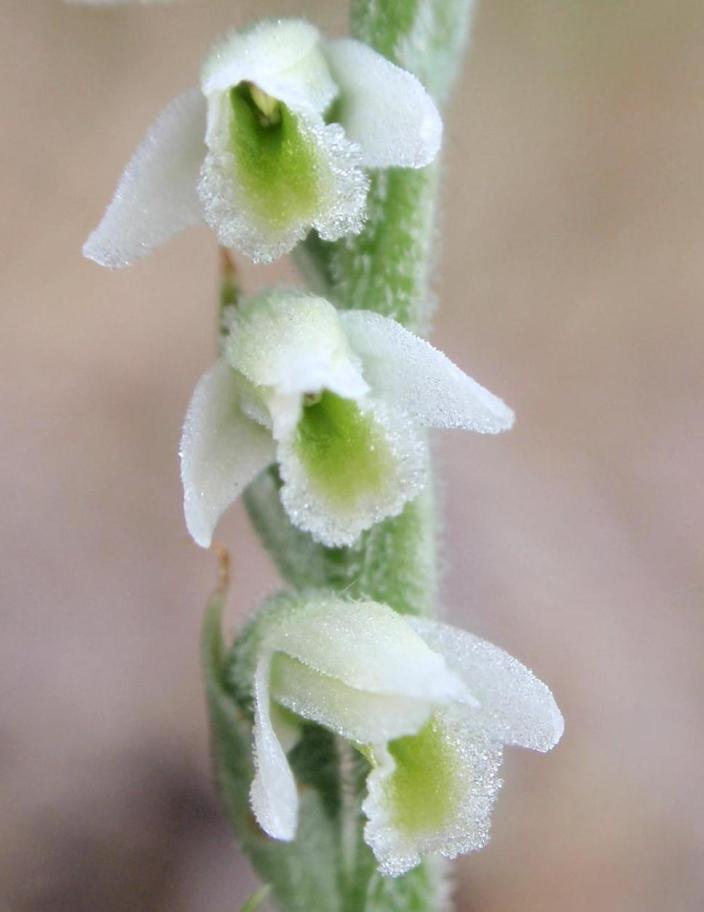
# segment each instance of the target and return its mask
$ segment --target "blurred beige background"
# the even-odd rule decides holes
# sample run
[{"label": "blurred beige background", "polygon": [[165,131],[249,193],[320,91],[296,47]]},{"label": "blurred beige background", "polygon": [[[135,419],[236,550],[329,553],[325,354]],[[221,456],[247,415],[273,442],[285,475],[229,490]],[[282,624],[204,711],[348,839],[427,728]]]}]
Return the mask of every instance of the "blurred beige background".
[{"label": "blurred beige background", "polygon": [[[702,359],[704,332],[704,4],[699,0],[481,0],[471,53],[450,115],[436,338],[457,361],[517,408],[518,427],[500,440],[448,434],[437,437],[447,492],[444,601],[452,618],[513,651],[552,685],[568,720],[565,740],[551,756],[510,752],[489,849],[459,864],[458,907],[465,912],[699,912],[704,905],[704,803],[702,798],[704,453]],[[312,15],[328,31],[344,30],[344,0],[268,0],[264,3],[185,0],[172,7],[90,10],[51,0],[2,0],[0,71],[3,119],[0,319],[2,470],[0,694],[0,909],[15,912],[218,912],[237,909],[253,885],[211,794],[196,641],[204,599],[214,579],[214,559],[188,542],[182,523],[176,453],[180,422],[194,381],[212,358],[216,249],[206,230],[191,232],[130,271],[112,274],[80,259],[81,241],[98,219],[124,163],[158,109],[195,79],[200,54],[221,30],[262,12]],[[235,560],[234,624],[276,583],[239,505],[221,527]],[[265,279],[249,269],[249,286]]]}]

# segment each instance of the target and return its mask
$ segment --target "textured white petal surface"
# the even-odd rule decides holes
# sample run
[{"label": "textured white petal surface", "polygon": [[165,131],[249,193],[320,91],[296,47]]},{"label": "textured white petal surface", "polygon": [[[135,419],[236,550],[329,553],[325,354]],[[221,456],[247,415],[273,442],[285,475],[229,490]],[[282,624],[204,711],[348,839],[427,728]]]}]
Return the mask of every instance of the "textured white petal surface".
[{"label": "textured white petal surface", "polygon": [[[255,262],[270,262],[286,254],[314,228],[324,240],[333,241],[361,231],[366,217],[366,203],[369,181],[361,166],[360,148],[346,138],[344,131],[338,124],[326,125],[318,114],[297,113],[299,131],[314,154],[317,185],[316,210],[311,215],[283,223],[255,212],[239,177],[236,158],[226,144],[219,141],[211,143],[211,150],[205,159],[198,186],[206,221],[215,232],[221,245],[244,253]],[[217,116],[221,119],[222,105],[218,102],[208,134],[227,136],[227,120],[224,125],[217,124]]]},{"label": "textured white petal surface", "polygon": [[[373,422],[380,445],[386,448],[387,464],[382,483],[361,492],[355,498],[344,501],[332,496],[310,472],[302,459],[294,436],[280,440],[277,453],[283,485],[280,493],[282,503],[294,525],[310,534],[317,541],[329,547],[352,545],[362,532],[384,519],[399,514],[407,503],[422,491],[429,479],[427,443],[412,422],[402,413],[388,407],[385,402],[368,397],[358,402],[360,412]],[[342,480],[349,468],[340,463],[339,474]]]},{"label": "textured white petal surface", "polygon": [[428,644],[431,648],[444,655],[450,667],[458,673],[479,702],[481,708],[469,711],[474,725],[496,741],[542,751],[550,750],[560,739],[564,730],[564,720],[550,690],[526,667],[503,650],[463,630],[427,619],[409,617],[408,622]]},{"label": "textured white petal surface", "polygon": [[372,602],[355,602],[324,594],[311,594],[286,613],[282,613],[266,631],[260,647],[263,652],[282,652],[319,673],[337,679],[352,688],[372,693],[402,696],[442,702],[451,699],[471,699],[466,688],[455,673],[449,671],[443,657],[427,646],[423,638],[414,631],[406,619],[387,606]]},{"label": "textured white petal surface", "polygon": [[250,790],[251,805],[256,818],[263,830],[273,838],[290,841],[295,835],[298,813],[298,796],[294,777],[272,723],[269,690],[270,658],[264,655],[257,666],[254,682],[254,755],[256,772]]},{"label": "textured white petal surface", "polygon": [[362,359],[365,378],[376,392],[392,402],[421,425],[448,428],[459,428],[486,433],[496,433],[510,428],[513,423],[513,412],[504,402],[468,376],[442,353],[392,320],[369,311],[344,311],[340,316],[352,348]]},{"label": "textured white petal surface", "polygon": [[147,255],[174,235],[203,220],[202,208],[197,191],[199,173],[207,150],[204,143],[206,101],[196,89],[175,98],[160,114],[124,171],[114,196],[99,225],[84,245],[84,255],[101,265],[114,268],[126,266]]},{"label": "textured white petal surface", "polygon": [[269,388],[284,396],[318,392],[325,388],[347,398],[359,398],[369,389],[361,374],[357,357],[353,354],[335,308],[326,300],[295,289],[269,291],[251,298],[236,309],[231,322],[225,352],[230,364],[256,385]]},{"label": "textured white petal surface", "polygon": [[[399,825],[392,796],[395,762],[388,749],[382,746],[374,750],[378,764],[367,777],[367,795],[362,807],[368,819],[364,834],[377,859],[382,874],[397,876],[416,866],[426,854],[439,854],[449,858],[482,848],[489,839],[490,814],[494,799],[501,783],[497,775],[501,761],[501,746],[461,718],[454,709],[439,710],[433,718],[441,738],[443,753],[452,767],[452,800],[450,816],[439,826],[410,831]],[[433,768],[429,768],[423,777],[430,794],[447,787],[447,782],[434,783]],[[443,795],[438,793],[438,800],[443,800]]]},{"label": "textured white petal surface", "polygon": [[187,412],[181,442],[181,474],[184,490],[184,509],[188,530],[198,544],[204,547],[209,547],[214,528],[221,514],[235,499],[260,470],[274,460],[274,446],[270,431],[246,417],[239,408],[236,372],[222,359],[201,378],[196,387]]},{"label": "textured white petal surface", "polygon": [[376,743],[414,733],[420,729],[430,715],[432,704],[424,699],[375,693],[351,687],[336,678],[321,674],[298,661],[283,654],[276,654],[273,659],[272,698],[301,717],[318,723],[346,738],[364,745]]},{"label": "textured white petal surface", "polygon": [[214,45],[204,62],[201,79],[202,91],[208,97],[217,95],[245,81],[254,83],[266,93],[283,102],[296,111],[307,110],[322,114],[336,96],[337,90],[320,47],[320,34],[312,24],[300,19],[263,20],[249,29],[232,32]]},{"label": "textured white petal surface", "polygon": [[325,49],[332,74],[340,90],[340,120],[347,136],[361,147],[364,165],[373,168],[401,167],[420,168],[432,162],[439,152],[442,136],[442,119],[432,99],[415,76],[393,64],[380,54],[361,42],[350,38],[326,43]]}]

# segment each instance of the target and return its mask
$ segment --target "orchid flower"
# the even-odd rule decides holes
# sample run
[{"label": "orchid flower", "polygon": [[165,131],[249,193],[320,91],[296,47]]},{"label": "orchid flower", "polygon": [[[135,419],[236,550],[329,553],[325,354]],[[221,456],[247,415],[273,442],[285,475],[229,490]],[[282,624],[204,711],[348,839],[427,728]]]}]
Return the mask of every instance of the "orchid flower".
[{"label": "orchid flower", "polygon": [[270,20],[231,34],[214,46],[203,64],[200,88],[176,97],[160,114],[127,167],[103,219],[84,246],[84,254],[103,266],[122,267],[144,256],[177,233],[204,220],[216,233],[221,245],[241,251],[257,262],[267,262],[287,253],[314,227],[325,241],[360,232],[364,222],[368,183],[366,168],[420,168],[434,160],[440,145],[442,125],[435,105],[416,78],[356,39],[323,40],[314,26],[302,20]]},{"label": "orchid flower", "polygon": [[398,876],[418,864],[424,855],[439,854],[450,858],[482,847],[488,842],[491,807],[501,783],[497,776],[506,743],[548,752],[560,739],[565,724],[550,690],[522,664],[497,647],[462,630],[432,620],[401,615],[376,602],[353,602],[325,593],[279,595],[259,614],[234,649],[231,673],[236,687],[248,680],[253,697],[255,774],[250,791],[251,806],[262,829],[273,838],[292,841],[296,832],[298,805],[297,787],[285,753],[296,741],[296,724],[310,720],[338,734],[360,750],[371,764],[363,810],[367,818],[364,834],[384,875]]},{"label": "orchid flower", "polygon": [[408,500],[420,493],[428,478],[427,453],[422,427],[462,428],[492,434],[512,426],[513,413],[502,401],[475,382],[437,350],[390,319],[368,311],[337,311],[328,301],[298,290],[268,291],[232,308],[222,356],[198,383],[187,412],[181,444],[181,463],[187,527],[198,545],[209,546],[217,520],[261,469],[277,461],[283,483],[281,500],[292,522],[322,544],[337,546],[353,543],[361,532],[386,517],[399,514]]}]

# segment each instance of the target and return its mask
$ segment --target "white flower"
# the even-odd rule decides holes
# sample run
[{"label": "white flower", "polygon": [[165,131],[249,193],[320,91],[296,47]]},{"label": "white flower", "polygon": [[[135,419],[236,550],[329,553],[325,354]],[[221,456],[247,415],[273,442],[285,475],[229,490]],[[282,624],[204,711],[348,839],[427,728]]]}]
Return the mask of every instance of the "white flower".
[{"label": "white flower", "polygon": [[258,617],[233,666],[233,674],[253,678],[255,775],[250,794],[253,811],[263,829],[275,839],[290,840],[295,837],[298,809],[297,787],[285,751],[295,744],[290,715],[281,714],[278,707],[326,727],[356,745],[372,762],[363,809],[368,821],[364,833],[383,874],[398,876],[416,865],[427,853],[454,856],[483,847],[489,839],[490,812],[501,781],[497,777],[505,743],[547,752],[561,739],[564,722],[550,690],[519,662],[499,648],[460,629],[427,619],[406,617],[379,603],[347,601],[329,594],[277,596]]},{"label": "white flower", "polygon": [[428,479],[427,452],[422,427],[462,428],[491,434],[511,427],[513,416],[509,407],[462,372],[440,352],[392,320],[368,311],[337,311],[327,300],[296,290],[266,292],[234,308],[222,358],[198,382],[186,416],[181,447],[186,524],[197,544],[208,547],[218,518],[262,468],[277,461],[283,481],[281,500],[293,523],[327,546],[351,545],[362,531],[385,518],[400,513],[405,503],[420,492]]},{"label": "white flower", "polygon": [[101,223],[85,243],[84,254],[104,266],[117,267],[129,265],[187,227],[204,221],[215,231],[222,246],[238,249],[256,261],[269,261],[290,251],[313,226],[326,241],[361,231],[364,220],[368,179],[364,168],[423,167],[435,159],[443,128],[435,105],[416,78],[353,38],[325,42],[313,25],[301,20],[263,21],[245,31],[232,33],[212,49],[202,68],[201,87],[176,98],[162,111],[127,167]]}]

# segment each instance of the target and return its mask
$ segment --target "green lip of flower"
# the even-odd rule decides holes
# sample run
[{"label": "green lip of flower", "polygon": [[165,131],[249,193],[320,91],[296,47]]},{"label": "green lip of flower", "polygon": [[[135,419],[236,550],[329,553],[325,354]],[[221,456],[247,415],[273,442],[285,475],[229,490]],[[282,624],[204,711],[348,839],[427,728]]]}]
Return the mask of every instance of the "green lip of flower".
[{"label": "green lip of flower", "polygon": [[278,230],[284,229],[294,219],[314,220],[320,192],[320,175],[316,167],[315,150],[311,142],[302,132],[297,120],[288,107],[252,86],[242,84],[230,90],[229,97],[232,113],[230,128],[230,139],[236,174],[252,217],[266,225],[268,221]]},{"label": "green lip of flower", "polygon": [[352,504],[361,497],[383,490],[394,470],[394,460],[385,439],[370,417],[363,414],[354,400],[345,399],[326,390],[322,393],[318,402],[304,407],[297,429],[295,445],[302,463],[314,484],[330,502],[344,507]]},{"label": "green lip of flower", "polygon": [[352,543],[363,531],[388,516],[396,515],[425,485],[428,472],[423,427],[456,427],[494,434],[512,426],[512,411],[428,344],[389,319],[366,311],[338,312],[325,300],[293,289],[265,293],[239,304],[233,313],[222,358],[199,382],[188,410],[181,447],[186,522],[196,542],[207,547],[220,515],[259,471],[272,462],[278,462],[283,483],[281,500],[293,523],[330,547]]},{"label": "green lip of flower", "polygon": [[[426,853],[453,856],[482,847],[488,839],[491,808],[500,784],[498,772],[505,743],[546,751],[552,748],[562,736],[563,720],[550,691],[523,665],[500,649],[462,630],[430,620],[402,616],[375,602],[351,602],[330,593],[281,594],[270,601],[250,625],[234,649],[231,671],[239,689],[253,687],[255,776],[251,788],[251,805],[262,828],[275,839],[290,840],[295,837],[298,808],[297,787],[285,754],[295,743],[295,717],[318,723],[354,743],[372,762],[367,782],[365,838],[375,853],[382,874],[396,876],[414,867]],[[286,708],[286,749],[278,709]]]},{"label": "green lip of flower", "polygon": [[[264,21],[244,31],[231,33],[213,47],[202,68],[201,89],[176,97],[159,116],[125,170],[105,217],[84,245],[84,254],[103,266],[127,266],[186,228],[204,221],[215,231],[221,245],[239,250],[257,262],[268,262],[289,252],[314,227],[325,241],[360,232],[364,224],[369,168],[422,168],[434,159],[440,147],[442,124],[434,103],[417,80],[362,43],[349,39],[325,41],[311,24],[296,19]],[[341,121],[329,122],[332,111]]]}]

